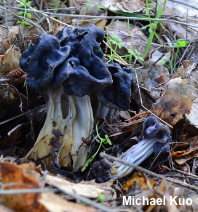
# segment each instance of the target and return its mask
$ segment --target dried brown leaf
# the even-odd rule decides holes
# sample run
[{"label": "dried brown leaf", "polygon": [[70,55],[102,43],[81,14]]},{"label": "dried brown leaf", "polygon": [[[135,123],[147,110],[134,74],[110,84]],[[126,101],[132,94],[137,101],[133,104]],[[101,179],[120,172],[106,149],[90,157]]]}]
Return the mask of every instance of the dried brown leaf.
[{"label": "dried brown leaf", "polygon": [[169,124],[173,126],[180,120],[183,119],[183,116],[186,112],[187,114],[190,112],[192,104],[197,97],[194,88],[191,86],[190,79],[186,79],[176,78],[175,79],[171,79],[167,84],[166,91],[164,95],[159,99],[157,101],[154,105],[154,110],[153,110],[156,115],[165,121]]},{"label": "dried brown leaf", "polygon": [[[35,165],[32,163],[27,164],[17,165],[14,163],[1,162],[1,171],[2,183],[5,190],[24,189],[41,188],[41,184],[40,183],[39,178],[40,174],[35,171],[36,169]],[[39,197],[40,199],[40,194],[38,193],[28,193],[26,194],[15,194],[3,195],[2,200],[2,204],[3,204],[17,212],[46,212],[46,211],[45,207],[38,202]]]},{"label": "dried brown leaf", "polygon": [[[107,10],[101,10],[100,8],[91,6],[84,6],[86,7],[82,7],[80,11],[80,15],[84,15],[84,14],[88,15],[99,16],[107,16]],[[80,20],[80,22],[79,26],[83,27],[83,28],[88,25],[90,24],[94,24],[95,25],[99,28],[103,30],[104,30],[107,20],[108,19],[88,19],[84,18],[83,20]],[[87,11],[86,13],[84,12]],[[77,21],[79,21],[78,19]]]},{"label": "dried brown leaf", "polygon": [[140,12],[146,9],[146,5],[142,2],[139,0],[122,0],[122,2],[121,3],[117,3],[117,7],[122,11],[124,12],[135,13]]},{"label": "dried brown leaf", "polygon": [[[139,173],[135,173],[132,178],[127,180],[126,184],[122,188],[123,191],[128,191],[132,188],[134,187],[134,182],[136,181],[137,188],[140,189],[148,189],[148,188],[145,177],[144,178],[140,172]],[[156,180],[154,179],[147,179],[152,188],[158,186],[158,184]]]},{"label": "dried brown leaf", "polygon": [[13,45],[6,51],[5,55],[0,55],[0,73],[7,73],[13,70],[14,69],[18,69],[20,68],[19,64],[19,60],[21,56],[21,52],[20,51],[18,47],[17,49],[17,47]]},{"label": "dried brown leaf", "polygon": [[49,212],[74,212],[72,211],[81,212],[96,212],[96,210],[95,209],[88,206],[86,206],[86,207],[79,204],[67,201],[63,199],[59,196],[53,193],[42,193],[40,198],[39,201],[42,205],[44,205]]},{"label": "dried brown leaf", "polygon": [[47,175],[46,179],[46,183],[53,186],[69,192],[89,198],[98,198],[98,193],[104,194],[105,198],[105,200],[116,198],[116,195],[115,190],[110,187],[110,184],[112,184],[112,182],[102,183],[98,184],[93,181],[89,181],[83,182],[77,184],[67,181],[68,180],[58,178],[58,177]]},{"label": "dried brown leaf", "polygon": [[198,153],[196,152],[198,147],[198,136],[195,136],[195,137],[187,139],[185,142],[188,144],[190,144],[190,147],[187,149],[186,150],[173,152],[171,155],[173,156],[171,157],[176,157],[176,159],[173,159],[178,163],[176,164],[182,165],[186,163],[188,161],[194,158],[197,158],[198,157]]},{"label": "dried brown leaf", "polygon": [[0,211],[3,212],[14,212],[14,211],[2,205],[0,205]]}]

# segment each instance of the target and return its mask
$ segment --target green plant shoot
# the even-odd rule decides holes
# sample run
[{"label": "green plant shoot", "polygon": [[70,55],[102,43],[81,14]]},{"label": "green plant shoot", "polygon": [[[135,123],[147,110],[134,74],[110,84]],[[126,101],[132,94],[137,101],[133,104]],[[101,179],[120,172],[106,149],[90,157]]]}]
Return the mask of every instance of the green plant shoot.
[{"label": "green plant shoot", "polygon": [[132,56],[136,57],[134,58],[138,60],[138,59],[144,61],[144,60],[141,56],[142,54],[141,53],[137,51],[137,50],[136,48],[134,53],[133,48],[133,37],[130,30],[129,18],[127,22],[128,23],[128,27],[130,36],[131,37],[132,45],[132,49],[128,49],[128,53],[130,54],[125,57],[129,57],[129,64],[131,64]]},{"label": "green plant shoot", "polygon": [[[131,64],[132,55],[133,56],[137,59],[144,61],[145,60],[141,57],[141,53],[139,52],[135,49],[135,51],[133,51],[133,38],[130,32],[130,29],[129,32],[131,37],[132,43],[132,49],[127,49],[129,54],[127,55],[121,56],[117,56],[116,53],[117,48],[121,48],[123,47],[122,40],[116,35],[114,35],[110,34],[111,37],[109,38],[106,37],[107,40],[109,44],[110,48],[110,55],[111,53],[109,60],[110,61],[114,59],[115,58],[123,58],[127,59],[129,56],[129,64]],[[111,44],[114,44],[115,46],[114,52]]]},{"label": "green plant shoot", "polygon": [[[159,21],[155,21],[152,23],[149,11],[150,11],[150,8],[148,6],[148,0],[146,0],[147,11],[146,14],[148,15],[149,19],[150,26],[149,31],[150,35],[148,40],[147,45],[144,52],[142,57],[143,57],[144,59],[147,54],[147,52],[148,52],[153,39],[154,35],[156,35],[156,32],[155,32],[157,28]],[[157,12],[156,19],[160,19],[162,14],[162,7],[161,0],[159,2],[159,4]]]},{"label": "green plant shoot", "polygon": [[124,45],[120,42],[122,41],[115,33],[114,35],[110,34],[111,38],[108,39],[109,44],[110,42],[115,45],[114,53],[112,50],[112,47],[110,43],[110,49],[111,53],[110,60],[114,60],[112,59],[116,56],[116,52],[117,48],[121,49],[123,46]]},{"label": "green plant shoot", "polygon": [[106,133],[105,138],[101,138],[98,132],[98,122],[96,125],[96,131],[97,135],[100,140],[101,141],[97,150],[94,155],[91,156],[86,162],[81,170],[82,173],[85,169],[86,169],[90,162],[92,162],[95,157],[98,153],[103,143],[106,144],[112,145],[112,144],[107,134]]},{"label": "green plant shoot", "polygon": [[[26,2],[26,0],[21,0],[26,4],[20,3],[19,5],[20,7],[24,7],[25,9],[25,11],[20,11],[19,10],[18,15],[23,15],[24,18],[28,17],[29,18],[33,17],[32,16],[31,13],[27,12],[28,8],[27,10],[26,5],[30,6],[31,2],[30,1]],[[31,25],[31,24],[27,22],[22,19],[21,21],[17,21],[16,24],[22,23],[22,33],[24,33],[24,25]]]},{"label": "green plant shoot", "polygon": [[48,5],[56,7],[55,6],[54,4],[49,2]]},{"label": "green plant shoot", "polygon": [[105,197],[103,193],[101,193],[97,192],[98,196],[99,197],[95,200],[94,201],[94,202],[98,202],[101,201],[99,202],[104,203],[105,199]]},{"label": "green plant shoot", "polygon": [[180,47],[186,47],[186,46],[189,42],[185,40],[178,40],[176,44],[173,44],[173,46],[178,47],[176,53],[174,63],[174,67],[176,65],[176,61],[179,50]]}]

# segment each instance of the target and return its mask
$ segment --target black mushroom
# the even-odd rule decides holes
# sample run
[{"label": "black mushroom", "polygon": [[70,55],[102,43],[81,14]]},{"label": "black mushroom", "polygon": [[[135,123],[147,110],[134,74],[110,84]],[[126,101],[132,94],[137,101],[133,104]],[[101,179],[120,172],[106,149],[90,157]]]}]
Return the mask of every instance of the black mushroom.
[{"label": "black mushroom", "polygon": [[[167,153],[169,149],[169,142],[173,142],[172,141],[171,133],[167,125],[162,124],[157,118],[153,116],[149,116],[144,122],[141,136],[139,138],[139,143],[133,146],[125,152],[126,153],[121,154],[119,158],[127,162],[135,165],[139,165],[140,164],[150,156],[153,152],[157,155],[159,154],[157,153],[162,153],[163,155],[167,154]],[[123,177],[127,175],[133,171],[133,168],[119,163],[120,162],[114,162],[111,171],[112,176],[117,177]]]},{"label": "black mushroom", "polygon": [[129,107],[130,103],[130,99],[131,93],[133,88],[134,80],[132,77],[133,73],[134,73],[134,69],[125,67],[122,68],[118,63],[115,63],[111,61],[111,62],[107,63],[107,67],[111,74],[113,79],[113,83],[107,88],[103,91],[96,93],[98,101],[98,104],[93,105],[94,117],[101,118],[108,117],[111,123],[114,118],[118,118],[119,110],[127,110]]},{"label": "black mushroom", "polygon": [[[61,145],[56,162],[56,164],[65,167],[70,167],[76,169],[85,164],[89,151],[89,146],[83,143],[82,137],[87,138],[92,134],[94,121],[93,111],[90,98],[90,93],[101,93],[106,90],[110,94],[107,98],[106,93],[103,94],[105,99],[112,101],[113,104],[117,104],[122,109],[126,109],[129,102],[132,70],[126,68],[121,71],[125,73],[120,75],[120,69],[113,71],[106,64],[103,59],[103,53],[99,47],[104,38],[104,32],[92,24],[84,28],[78,27],[75,29],[65,28],[55,36],[45,34],[41,34],[34,43],[30,45],[28,49],[24,52],[20,60],[20,66],[27,74],[27,80],[28,86],[40,92],[45,99],[47,106],[47,115],[45,123],[37,139],[36,143],[43,139],[35,149],[31,156],[35,160],[51,153],[52,149],[50,142],[54,137],[53,130],[59,130],[63,135],[60,139]],[[119,78],[128,83],[122,92],[127,93],[127,105],[124,101],[123,108],[109,96],[116,97],[111,90],[115,89],[110,87],[114,79],[119,85],[121,90],[123,89]],[[47,157],[44,161],[49,169],[51,166],[51,158]]]}]

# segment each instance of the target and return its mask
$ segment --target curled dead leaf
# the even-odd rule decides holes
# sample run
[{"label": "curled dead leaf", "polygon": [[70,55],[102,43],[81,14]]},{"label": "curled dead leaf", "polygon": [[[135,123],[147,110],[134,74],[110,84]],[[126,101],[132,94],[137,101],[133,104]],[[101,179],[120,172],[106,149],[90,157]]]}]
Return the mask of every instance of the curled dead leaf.
[{"label": "curled dead leaf", "polygon": [[165,121],[169,124],[173,126],[180,120],[183,119],[183,115],[191,110],[192,105],[197,96],[194,89],[191,85],[191,82],[189,78],[188,79],[174,78],[176,79],[171,79],[167,84],[166,91],[164,95],[159,99],[158,99],[154,105],[154,110],[153,110],[156,115]]},{"label": "curled dead leaf", "polygon": [[139,0],[122,0],[122,2],[121,3],[117,3],[117,6],[121,11],[131,13],[135,13],[140,12],[146,9],[146,5],[142,2]]},{"label": "curled dead leaf", "polygon": [[[26,189],[41,188],[41,183],[39,179],[40,176],[38,172],[34,171],[37,169],[33,163],[18,165],[14,163],[1,162],[1,170],[2,184],[4,189],[7,190],[22,189]],[[47,211],[43,205],[38,202],[39,197],[40,199],[40,194],[38,193],[29,193],[25,194],[15,194],[3,195],[1,203],[17,212],[47,212]]]},{"label": "curled dead leaf", "polygon": [[188,161],[194,158],[197,158],[198,157],[198,153],[196,152],[198,147],[198,136],[193,136],[195,137],[190,138],[185,141],[185,143],[189,144],[189,148],[188,149],[174,152],[170,155],[173,157],[177,157],[174,160],[177,164],[182,165],[186,163]]},{"label": "curled dead leaf", "polygon": [[46,207],[49,212],[71,212],[75,211],[80,212],[96,212],[96,209],[86,206],[86,207],[79,204],[67,201],[63,199],[59,196],[55,194],[51,193],[43,193],[42,192],[41,197],[39,200],[40,203]]},{"label": "curled dead leaf", "polygon": [[7,73],[13,70],[14,69],[18,69],[20,68],[19,64],[19,60],[21,56],[21,52],[20,52],[19,48],[13,45],[6,51],[5,55],[0,55],[0,73]]},{"label": "curled dead leaf", "polygon": [[[100,8],[91,6],[84,6],[86,7],[82,7],[80,11],[80,15],[84,15],[84,14],[88,15],[101,16],[107,16],[107,10],[101,10]],[[104,30],[107,20],[107,19],[102,18],[100,19],[89,19],[83,18],[85,19],[81,20],[80,21],[79,27],[80,26],[84,28],[86,26],[90,24],[94,24],[95,25],[99,28],[103,30]],[[77,21],[79,21],[78,19]]]}]

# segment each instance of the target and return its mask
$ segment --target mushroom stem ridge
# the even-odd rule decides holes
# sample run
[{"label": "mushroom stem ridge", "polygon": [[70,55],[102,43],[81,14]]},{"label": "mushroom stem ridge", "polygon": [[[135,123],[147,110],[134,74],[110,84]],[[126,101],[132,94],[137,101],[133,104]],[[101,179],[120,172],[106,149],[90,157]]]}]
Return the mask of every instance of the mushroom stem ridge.
[{"label": "mushroom stem ridge", "polygon": [[[156,141],[156,139],[152,139],[150,140],[146,139],[133,146],[120,156],[119,158],[126,162],[128,162],[135,165],[139,165],[140,164],[153,153],[153,145]],[[127,175],[132,172],[134,168],[133,167],[129,167],[123,164],[121,164],[118,162],[114,162],[112,168],[111,167],[112,172],[111,173],[113,177],[123,177]]]},{"label": "mushroom stem ridge", "polygon": [[[63,87],[62,85],[58,87],[48,87],[45,94],[46,98],[47,108],[47,115],[46,120],[43,127],[40,132],[38,137],[36,143],[40,141],[44,137],[43,141],[39,144],[32,154],[32,158],[35,160],[43,157],[49,154],[52,150],[50,143],[51,139],[55,136],[52,134],[53,129],[59,130],[63,135],[60,139],[61,146],[58,153],[58,162],[60,166],[64,167],[68,167],[73,166],[73,169],[77,169],[81,166],[83,166],[86,161],[88,152],[89,152],[89,147],[81,141],[82,137],[88,138],[92,131],[94,122],[93,115],[91,106],[90,97],[87,95],[80,97],[68,95],[63,92]],[[51,158],[49,157],[43,160],[48,168],[52,167],[51,166]]]}]

